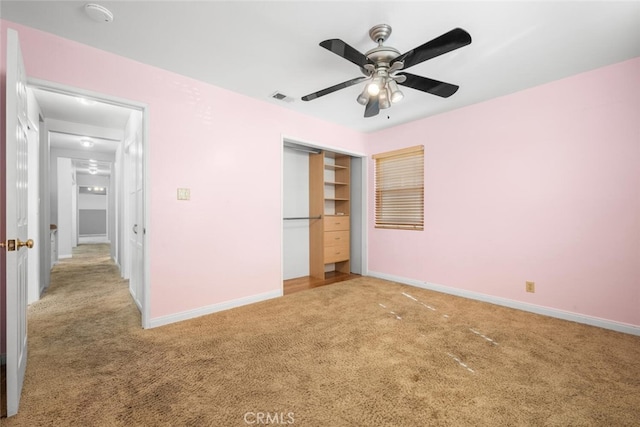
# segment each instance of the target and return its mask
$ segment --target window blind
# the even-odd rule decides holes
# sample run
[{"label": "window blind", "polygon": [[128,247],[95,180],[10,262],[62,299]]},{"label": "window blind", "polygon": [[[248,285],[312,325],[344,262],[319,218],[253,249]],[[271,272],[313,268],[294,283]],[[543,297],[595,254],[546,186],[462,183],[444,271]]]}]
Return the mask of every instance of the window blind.
[{"label": "window blind", "polygon": [[374,155],[375,165],[375,228],[385,228],[419,230],[424,230],[424,147],[421,145]]}]

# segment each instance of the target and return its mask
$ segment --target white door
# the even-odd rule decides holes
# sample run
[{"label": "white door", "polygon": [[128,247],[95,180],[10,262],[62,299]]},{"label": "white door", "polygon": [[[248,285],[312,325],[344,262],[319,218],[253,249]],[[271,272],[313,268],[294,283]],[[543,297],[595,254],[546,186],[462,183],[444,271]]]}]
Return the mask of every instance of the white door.
[{"label": "white door", "polygon": [[27,98],[26,77],[17,32],[8,29],[7,42],[6,104],[6,239],[7,260],[6,265],[6,311],[7,315],[6,330],[7,415],[11,416],[17,414],[27,361],[27,294],[28,248],[34,244],[28,238],[28,199],[27,195],[28,179]]},{"label": "white door", "polygon": [[[131,263],[130,266],[130,291],[138,307],[142,309],[144,274],[143,276],[144,258],[144,236],[145,232],[143,202],[143,149],[142,138],[140,132],[140,127],[141,121],[137,121],[138,125],[138,129],[133,140],[128,146],[127,155],[128,173],[129,181],[128,185],[129,215],[131,226],[129,230],[129,250]],[[138,113],[134,113],[138,119],[142,118],[137,116]]]}]

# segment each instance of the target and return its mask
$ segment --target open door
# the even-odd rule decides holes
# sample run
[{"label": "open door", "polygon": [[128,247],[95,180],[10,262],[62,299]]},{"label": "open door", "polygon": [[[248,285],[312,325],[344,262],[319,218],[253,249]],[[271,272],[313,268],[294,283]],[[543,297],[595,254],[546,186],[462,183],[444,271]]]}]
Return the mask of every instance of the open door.
[{"label": "open door", "polygon": [[127,146],[125,147],[127,174],[127,186],[126,193],[128,198],[129,220],[128,235],[130,267],[129,281],[130,291],[139,309],[143,312],[144,290],[144,237],[146,230],[144,219],[144,194],[142,122],[142,114],[136,111],[132,113],[128,126],[131,130],[131,139],[126,142]]},{"label": "open door", "polygon": [[34,245],[28,237],[28,200],[27,196],[28,178],[27,97],[26,76],[17,33],[13,30],[8,30],[7,39],[6,106],[6,239],[2,244],[6,252],[6,325],[7,349],[6,364],[7,416],[15,415],[18,411],[20,398],[27,362],[27,294],[28,249]]}]

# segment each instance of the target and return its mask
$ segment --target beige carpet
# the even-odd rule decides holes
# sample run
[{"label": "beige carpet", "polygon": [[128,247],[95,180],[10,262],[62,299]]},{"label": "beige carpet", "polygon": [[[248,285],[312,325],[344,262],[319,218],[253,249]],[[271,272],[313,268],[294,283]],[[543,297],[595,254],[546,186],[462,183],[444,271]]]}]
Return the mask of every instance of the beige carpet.
[{"label": "beige carpet", "polygon": [[504,426],[508,425],[607,426],[640,425],[640,338],[365,277],[150,330],[140,329],[140,316],[109,258],[107,245],[86,245],[53,270],[51,290],[29,310],[29,361],[19,415],[2,422],[9,426],[77,425],[82,426],[226,426],[271,425],[329,426]]}]

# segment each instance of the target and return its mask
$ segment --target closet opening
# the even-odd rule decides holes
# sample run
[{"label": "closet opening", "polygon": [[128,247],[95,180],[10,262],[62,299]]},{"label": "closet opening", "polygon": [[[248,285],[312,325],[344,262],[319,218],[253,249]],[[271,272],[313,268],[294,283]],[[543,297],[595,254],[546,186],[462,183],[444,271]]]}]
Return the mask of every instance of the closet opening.
[{"label": "closet opening", "polygon": [[335,149],[304,144],[285,139],[283,143],[283,204],[283,294],[288,294],[358,277],[364,273],[365,200],[364,196],[365,178],[364,156]]}]

